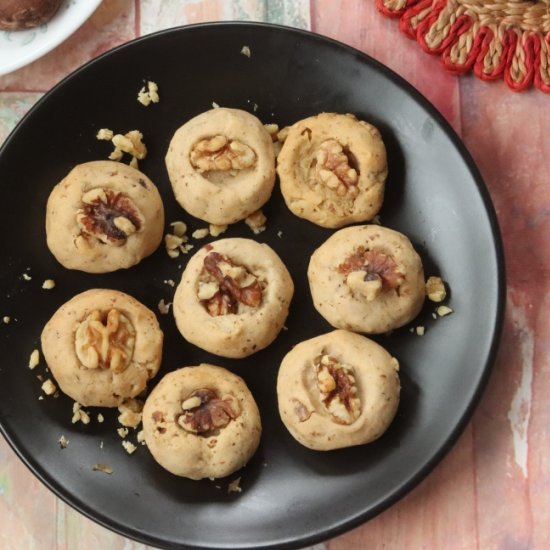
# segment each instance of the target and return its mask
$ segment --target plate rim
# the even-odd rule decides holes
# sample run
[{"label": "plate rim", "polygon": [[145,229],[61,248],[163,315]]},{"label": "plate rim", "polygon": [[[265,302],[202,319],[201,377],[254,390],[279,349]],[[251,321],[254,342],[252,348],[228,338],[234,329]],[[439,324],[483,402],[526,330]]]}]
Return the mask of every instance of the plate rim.
[{"label": "plate rim", "polygon": [[[287,549],[297,548],[326,541],[344,533],[372,519],[395,504],[424,480],[451,450],[468,424],[484,393],[493,370],[503,329],[506,304],[506,280],[504,247],[495,207],[486,184],[470,152],[454,128],[428,99],[410,83],[393,70],[359,49],[314,31],[267,22],[245,21],[215,21],[175,26],[138,37],[115,47],[90,60],[67,75],[41,97],[21,119],[9,134],[0,148],[0,157],[25,121],[38,109],[49,96],[83,71],[124,49],[131,48],[137,43],[154,40],[160,36],[196,30],[224,27],[229,28],[244,27],[283,31],[327,44],[352,54],[382,73],[411,97],[434,119],[453,144],[471,174],[481,198],[491,230],[496,267],[496,310],[494,314],[494,323],[485,364],[476,389],[463,413],[436,452],[419,470],[381,502],[373,505],[368,512],[362,511],[334,526],[314,534],[309,534],[300,539],[273,543],[247,545],[242,548],[266,549],[275,548]],[[173,544],[142,532],[121,526],[114,521],[87,506],[83,500],[72,495],[63,487],[57,487],[48,472],[42,472],[33,457],[23,456],[16,444],[17,435],[8,430],[0,417],[0,432],[13,450],[35,477],[64,502],[92,521],[120,535],[136,541],[161,548],[219,549],[236,548],[232,544],[212,546],[183,543]]]}]

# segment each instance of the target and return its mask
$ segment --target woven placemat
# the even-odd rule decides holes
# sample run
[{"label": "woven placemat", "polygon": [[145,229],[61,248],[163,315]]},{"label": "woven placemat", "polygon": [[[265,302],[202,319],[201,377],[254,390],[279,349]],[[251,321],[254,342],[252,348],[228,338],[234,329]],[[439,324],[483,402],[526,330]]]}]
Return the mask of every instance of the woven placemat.
[{"label": "woven placemat", "polygon": [[513,91],[522,91],[534,86],[544,92],[550,92],[550,0],[375,0],[379,11],[385,15],[400,18],[400,29],[408,36],[415,39],[426,52],[440,55],[446,68],[454,74],[463,74],[472,70],[476,76],[484,80],[503,79]]}]

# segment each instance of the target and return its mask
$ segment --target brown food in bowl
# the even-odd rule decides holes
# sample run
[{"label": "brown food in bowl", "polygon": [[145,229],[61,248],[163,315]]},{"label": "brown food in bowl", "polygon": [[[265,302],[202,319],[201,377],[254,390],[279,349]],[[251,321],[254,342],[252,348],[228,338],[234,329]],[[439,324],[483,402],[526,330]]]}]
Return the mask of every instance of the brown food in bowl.
[{"label": "brown food in bowl", "polygon": [[52,18],[59,8],[63,0],[3,0],[0,4],[0,29],[7,30],[21,30],[35,27],[43,24],[47,22]]}]

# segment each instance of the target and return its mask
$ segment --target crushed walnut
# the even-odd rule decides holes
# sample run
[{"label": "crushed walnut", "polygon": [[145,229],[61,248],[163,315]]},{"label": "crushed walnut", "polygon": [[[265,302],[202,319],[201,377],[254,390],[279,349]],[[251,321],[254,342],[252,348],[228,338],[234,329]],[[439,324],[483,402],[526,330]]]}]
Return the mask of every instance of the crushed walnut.
[{"label": "crushed walnut", "polygon": [[35,349],[31,352],[28,364],[28,368],[32,370],[38,366],[40,362],[40,353],[38,349]]},{"label": "crushed walnut", "polygon": [[137,446],[130,442],[131,441],[124,440],[123,442],[122,440],[122,445],[127,453],[129,454],[133,454],[137,449]]},{"label": "crushed walnut", "polygon": [[98,187],[87,191],[81,198],[82,203],[76,214],[76,220],[83,238],[94,238],[105,244],[120,246],[132,235],[141,231],[144,225],[144,217],[131,198],[123,193],[119,193],[110,189]]},{"label": "crushed walnut", "polygon": [[245,218],[245,223],[252,229],[253,233],[257,235],[264,231],[265,231],[266,227],[267,219],[262,210],[260,209]]},{"label": "crushed walnut", "polygon": [[217,237],[222,234],[227,230],[228,226],[224,225],[210,224],[209,227],[209,232],[212,237]]},{"label": "crushed walnut", "polygon": [[75,333],[75,347],[77,356],[83,366],[90,369],[109,369],[115,373],[123,372],[129,365],[133,355],[136,333],[131,321],[119,310],[114,308],[105,313],[98,310],[94,310],[77,325]]},{"label": "crushed walnut", "polygon": [[240,413],[240,409],[237,401],[232,395],[227,395],[220,398],[215,390],[207,388],[202,388],[195,390],[181,402],[182,414],[178,416],[177,421],[178,425],[189,432],[199,434],[205,434],[214,430],[220,429],[228,425],[230,421],[238,417]]},{"label": "crushed walnut", "polygon": [[430,276],[426,282],[425,287],[426,294],[429,299],[434,302],[442,302],[446,297],[446,291],[445,286],[443,281],[440,277],[434,276]]},{"label": "crushed walnut", "polygon": [[192,238],[197,239],[202,239],[208,236],[210,232],[208,228],[201,228],[201,229],[194,230],[192,234]]},{"label": "crushed walnut", "polygon": [[239,477],[229,482],[227,489],[227,492],[230,493],[234,492],[241,493],[242,489],[240,485],[241,479],[241,477]]},{"label": "crushed walnut", "polygon": [[443,317],[448,315],[454,312],[454,310],[448,306],[442,305],[443,306],[439,306],[436,310],[436,312],[439,317]]},{"label": "crushed walnut", "polygon": [[158,308],[160,313],[164,315],[168,314],[172,303],[171,302],[167,303],[162,299],[161,299],[158,304]]},{"label": "crushed walnut", "polygon": [[120,414],[118,417],[118,422],[123,426],[131,428],[136,428],[140,423],[142,418],[143,402],[138,399],[127,399],[117,408]]},{"label": "crushed walnut", "polygon": [[147,81],[147,87],[143,86],[138,93],[137,99],[143,106],[148,106],[152,103],[158,103],[160,99],[158,92],[158,85],[153,81]]},{"label": "crushed walnut", "polygon": [[61,449],[66,449],[69,444],[69,440],[63,435],[62,434],[58,440],[58,444],[59,443]]},{"label": "crushed walnut", "polygon": [[254,308],[259,307],[262,301],[263,289],[257,277],[243,266],[235,264],[227,257],[216,252],[211,252],[204,258],[204,266],[198,283],[197,296],[211,316],[215,316],[238,313],[239,304]]},{"label": "crushed walnut", "polygon": [[4,324],[9,324],[11,321],[11,317],[6,315],[7,316],[3,316],[3,320],[2,318]]},{"label": "crushed walnut", "polygon": [[188,239],[186,235],[187,231],[187,225],[182,221],[176,221],[170,223],[173,233],[167,233],[164,238],[165,246],[168,255],[172,258],[177,258],[181,253],[186,254],[195,246],[187,243]]},{"label": "crushed walnut", "polygon": [[54,280],[52,279],[47,279],[43,282],[42,287],[42,289],[49,290],[55,288],[56,284]]},{"label": "crushed walnut", "polygon": [[353,166],[353,157],[350,151],[334,139],[328,139],[322,143],[317,151],[315,162],[315,176],[317,180],[325,185],[339,196],[348,196],[352,198],[357,197],[359,190],[357,186],[358,180],[358,172]]},{"label": "crushed walnut", "polygon": [[82,409],[80,403],[74,402],[72,409],[73,415],[71,421],[73,425],[78,422],[82,422],[84,424],[90,424],[90,416],[86,411]]},{"label": "crushed walnut", "polygon": [[121,161],[125,153],[131,156],[131,160],[130,165],[137,169],[139,165],[137,161],[145,158],[147,154],[147,149],[143,141],[143,134],[138,130],[132,130],[124,134],[115,134],[114,131],[108,128],[101,128],[96,135],[96,139],[106,141],[111,141],[114,147],[108,158],[114,161]]},{"label": "crushed walnut", "polygon": [[251,57],[251,51],[249,46],[245,45],[244,45],[241,50],[240,53],[245,56],[249,58]]},{"label": "crushed walnut", "polygon": [[127,436],[129,432],[128,428],[124,427],[125,428],[118,428],[117,430],[117,434],[123,439]]},{"label": "crushed walnut", "polygon": [[335,358],[327,354],[323,354],[315,358],[313,363],[315,368],[317,383],[322,403],[335,423],[346,425],[350,425],[361,415],[361,402],[358,393],[353,367],[347,364],[341,363]]},{"label": "crushed walnut", "polygon": [[57,390],[57,388],[53,382],[50,379],[46,379],[48,380],[44,381],[41,387],[42,391],[47,395],[54,395]]},{"label": "crushed walnut", "polygon": [[223,135],[218,134],[210,138],[203,139],[198,142],[191,148],[190,159],[192,166],[200,172],[244,170],[253,167],[256,163],[257,158],[254,150],[247,145],[237,140],[232,140]]},{"label": "crushed walnut", "polygon": [[398,289],[405,279],[393,257],[376,250],[365,249],[364,247],[359,247],[355,253],[351,255],[336,268],[338,272],[346,277],[346,283],[351,290],[360,294],[368,301],[374,300],[380,293]]},{"label": "crushed walnut", "polygon": [[113,469],[109,466],[105,464],[97,463],[99,464],[96,464],[92,467],[93,471],[97,471],[110,475],[113,473]]}]

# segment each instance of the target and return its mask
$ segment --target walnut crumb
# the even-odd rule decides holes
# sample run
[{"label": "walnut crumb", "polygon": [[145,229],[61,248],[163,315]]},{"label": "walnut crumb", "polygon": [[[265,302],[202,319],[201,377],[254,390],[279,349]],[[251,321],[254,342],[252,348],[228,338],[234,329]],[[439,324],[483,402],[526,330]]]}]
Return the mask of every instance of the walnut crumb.
[{"label": "walnut crumb", "polygon": [[34,349],[31,354],[29,359],[28,368],[32,370],[39,364],[40,360],[40,353],[38,349]]},{"label": "walnut crumb", "polygon": [[162,299],[161,299],[158,304],[158,308],[160,313],[164,315],[169,313],[170,307],[172,303],[171,302],[167,303]]},{"label": "walnut crumb", "polygon": [[277,232],[277,236],[278,238],[282,238],[283,232],[284,231],[280,230]]},{"label": "walnut crumb", "polygon": [[182,221],[174,221],[176,222],[171,222],[170,225],[173,229],[174,236],[175,235],[179,237],[183,237],[186,234],[187,230],[187,225]]},{"label": "walnut crumb", "polygon": [[192,237],[195,239],[202,239],[206,237],[210,234],[210,232],[208,228],[202,228],[196,230],[192,233]]},{"label": "walnut crumb", "polygon": [[11,321],[11,317],[6,315],[6,316],[3,317],[3,323],[5,324],[9,324]]},{"label": "walnut crumb", "polygon": [[222,234],[227,230],[228,226],[226,225],[222,225],[210,224],[209,227],[209,232],[211,236],[216,237],[217,237]]},{"label": "walnut crumb", "polygon": [[113,469],[107,465],[105,464],[98,464],[100,463],[93,465],[93,471],[98,471],[109,475],[113,473]]},{"label": "walnut crumb", "polygon": [[249,46],[245,45],[244,45],[241,50],[240,53],[245,56],[249,58],[251,57],[251,51]]},{"label": "walnut crumb", "polygon": [[134,444],[129,441],[125,441],[127,440],[123,441],[122,440],[122,445],[128,454],[130,454],[134,453],[137,449],[137,448]]},{"label": "walnut crumb", "polygon": [[140,430],[137,434],[137,442],[141,444],[142,445],[146,445],[144,430]]},{"label": "walnut crumb", "polygon": [[221,106],[217,103],[213,101],[212,103],[212,107],[215,109],[220,107]]},{"label": "walnut crumb", "polygon": [[57,390],[57,388],[53,382],[49,379],[48,379],[42,384],[41,388],[43,392],[47,395],[53,395]]},{"label": "walnut crumb", "polygon": [[22,277],[25,281],[29,281],[32,280],[32,277],[26,273],[24,273],[23,272]]},{"label": "walnut crumb", "polygon": [[84,424],[90,424],[90,416],[85,410],[81,409],[81,404],[75,401],[72,408],[73,414],[71,421],[74,424],[78,422],[82,422]]},{"label": "walnut crumb", "polygon": [[235,492],[241,493],[242,492],[242,488],[240,487],[241,477],[239,477],[229,483],[227,489],[228,493]]},{"label": "walnut crumb", "polygon": [[59,444],[61,449],[64,449],[68,447],[69,441],[64,435],[61,435],[58,441]]},{"label": "walnut crumb", "polygon": [[423,336],[425,333],[425,327],[423,326],[417,326],[415,329],[416,334],[419,336]]},{"label": "walnut crumb", "polygon": [[111,141],[113,137],[114,133],[111,129],[105,128],[101,128],[96,135],[96,138],[99,140]]},{"label": "walnut crumb", "polygon": [[138,399],[126,399],[118,408],[119,412],[121,413],[118,418],[119,423],[123,426],[131,428],[136,428],[141,421],[143,405],[142,401]]},{"label": "walnut crumb", "polygon": [[175,287],[176,282],[172,279],[168,279],[163,281],[164,283],[171,287]]},{"label": "walnut crumb", "polygon": [[118,428],[117,431],[118,435],[123,439],[127,436],[129,432],[128,428]]},{"label": "walnut crumb", "polygon": [[446,291],[445,286],[443,281],[440,277],[432,276],[426,281],[425,288],[427,296],[431,301],[436,302],[442,302],[446,297]]},{"label": "walnut crumb", "polygon": [[43,282],[42,287],[42,289],[49,290],[55,288],[56,284],[54,280],[52,279],[47,279]]},{"label": "walnut crumb", "polygon": [[98,413],[97,418],[98,423],[103,423],[104,421],[104,416],[100,413]]},{"label": "walnut crumb", "polygon": [[142,105],[147,106],[153,103],[158,103],[160,99],[158,92],[158,85],[153,81],[147,81],[147,87],[143,86],[138,93],[137,99]]},{"label": "walnut crumb", "polygon": [[454,312],[454,310],[448,306],[442,305],[437,308],[436,311],[439,316],[442,317],[446,316]]},{"label": "walnut crumb", "polygon": [[267,218],[263,213],[261,209],[253,213],[248,216],[245,220],[246,225],[248,225],[256,235],[266,230],[266,226]]}]

